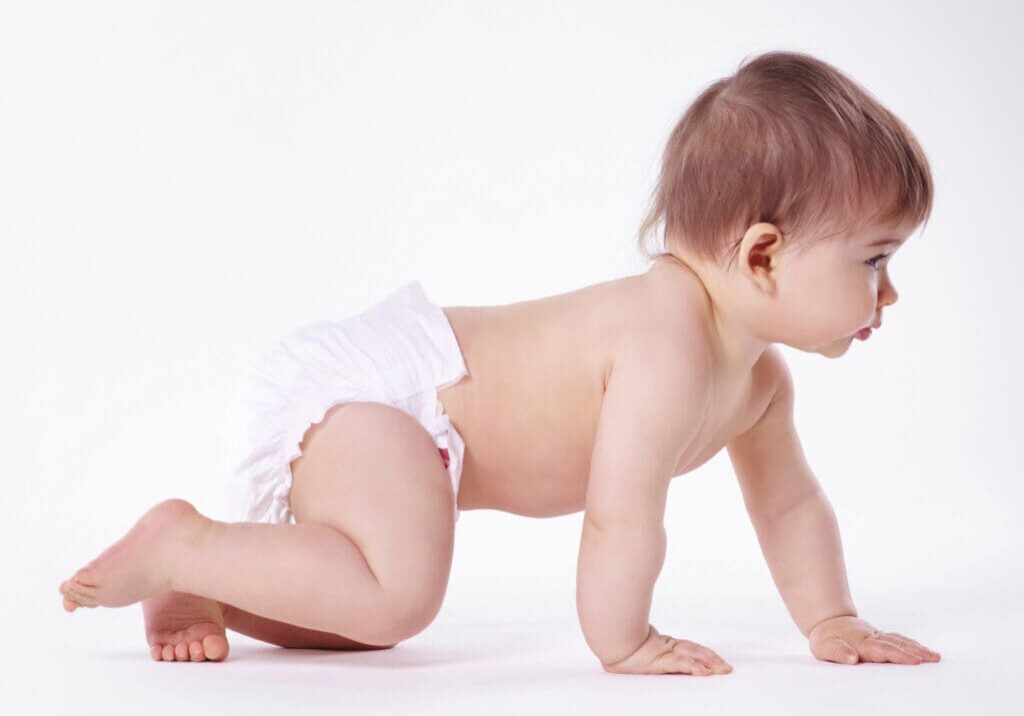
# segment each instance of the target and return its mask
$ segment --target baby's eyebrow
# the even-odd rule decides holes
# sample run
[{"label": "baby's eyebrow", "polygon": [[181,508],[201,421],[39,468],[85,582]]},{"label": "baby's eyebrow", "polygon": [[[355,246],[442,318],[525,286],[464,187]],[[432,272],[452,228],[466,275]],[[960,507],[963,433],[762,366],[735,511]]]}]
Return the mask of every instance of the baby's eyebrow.
[{"label": "baby's eyebrow", "polygon": [[870,247],[881,246],[891,244],[899,244],[903,242],[899,239],[889,238],[881,239],[867,245]]}]

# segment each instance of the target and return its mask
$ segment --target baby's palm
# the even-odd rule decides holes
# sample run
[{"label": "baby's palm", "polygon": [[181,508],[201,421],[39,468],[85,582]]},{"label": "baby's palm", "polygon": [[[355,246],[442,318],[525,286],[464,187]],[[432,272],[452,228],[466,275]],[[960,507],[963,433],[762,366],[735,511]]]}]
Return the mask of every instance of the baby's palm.
[{"label": "baby's palm", "polygon": [[687,674],[705,676],[715,674],[726,674],[732,672],[732,667],[719,657],[714,651],[693,641],[678,639],[660,633],[651,625],[649,635],[643,644],[635,651],[625,658],[612,664],[602,664],[605,671],[613,673],[634,674]]}]

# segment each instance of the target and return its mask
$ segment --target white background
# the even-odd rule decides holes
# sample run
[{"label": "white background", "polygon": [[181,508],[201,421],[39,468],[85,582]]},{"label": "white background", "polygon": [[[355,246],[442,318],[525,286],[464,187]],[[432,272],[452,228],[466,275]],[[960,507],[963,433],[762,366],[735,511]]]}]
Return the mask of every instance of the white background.
[{"label": "white background", "polygon": [[[183,2],[55,3],[4,0],[0,7],[0,302],[5,566],[0,696],[79,711],[174,713],[241,707],[276,713],[290,704],[360,712],[555,709],[811,713],[1001,710],[1018,701],[1012,682],[1020,665],[1021,589],[1020,335],[1021,69],[1021,11],[1002,2],[506,2]],[[882,629],[905,632],[944,654],[939,664],[842,666],[815,661],[773,587],[724,451],[703,468],[673,482],[666,521],[670,544],[650,619],[662,632],[708,644],[735,666],[723,677],[630,677],[605,674],[587,648],[575,618],[574,577],[582,514],[537,520],[487,510],[462,512],[446,606],[428,630],[390,651],[365,653],[288,651],[230,633],[232,656],[221,665],[150,662],[139,607],[63,612],[57,584],[127,530],[144,510],[165,497],[183,497],[216,519],[224,510],[224,414],[238,372],[275,338],[301,323],[353,314],[413,277],[439,305],[498,304],[538,297],[645,270],[633,244],[668,133],[695,94],[751,56],[774,48],[809,52],[843,69],[909,124],[930,157],[936,185],[934,216],[893,259],[890,272],[901,296],[877,334],[836,361],[784,347],[797,383],[796,417],[806,455],[839,515],[854,600],[863,616]]]}]

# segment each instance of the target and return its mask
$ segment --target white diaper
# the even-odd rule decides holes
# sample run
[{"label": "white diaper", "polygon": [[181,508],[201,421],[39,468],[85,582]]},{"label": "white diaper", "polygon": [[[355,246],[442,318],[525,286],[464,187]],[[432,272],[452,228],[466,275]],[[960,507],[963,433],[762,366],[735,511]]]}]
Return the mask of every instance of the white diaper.
[{"label": "white diaper", "polygon": [[240,379],[232,416],[239,424],[229,428],[236,440],[228,459],[232,470],[227,489],[231,521],[295,523],[287,501],[292,480],[290,462],[301,454],[300,444],[309,426],[322,421],[329,407],[346,401],[374,401],[389,404],[415,417],[434,438],[448,471],[457,497],[465,445],[437,399],[437,390],[453,384],[468,374],[457,339],[442,309],[429,300],[418,280],[405,283],[365,311],[346,318],[309,323],[286,335],[256,360]]}]

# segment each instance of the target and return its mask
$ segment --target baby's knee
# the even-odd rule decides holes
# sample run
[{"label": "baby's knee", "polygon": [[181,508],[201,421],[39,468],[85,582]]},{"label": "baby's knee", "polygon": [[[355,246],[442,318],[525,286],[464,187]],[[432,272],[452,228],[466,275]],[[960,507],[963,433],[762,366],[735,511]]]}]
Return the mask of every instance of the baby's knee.
[{"label": "baby's knee", "polygon": [[401,594],[391,595],[388,600],[389,604],[387,624],[383,626],[380,641],[391,647],[422,632],[433,622],[440,610],[443,599],[443,590],[416,590]]}]

